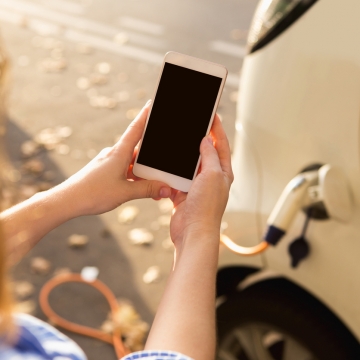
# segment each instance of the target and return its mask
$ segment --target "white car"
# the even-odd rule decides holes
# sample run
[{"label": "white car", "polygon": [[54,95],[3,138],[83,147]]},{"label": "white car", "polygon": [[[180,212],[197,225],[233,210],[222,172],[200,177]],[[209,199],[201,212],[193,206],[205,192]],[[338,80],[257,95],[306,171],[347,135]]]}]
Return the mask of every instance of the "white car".
[{"label": "white car", "polygon": [[[235,178],[226,215],[236,222],[236,229],[225,230],[225,234],[237,244],[252,249],[259,244],[266,244],[253,256],[240,256],[222,245],[217,284],[218,360],[301,360],[360,359],[360,126],[360,0],[260,0],[249,34],[248,43],[249,52],[244,61],[239,95],[233,163]],[[278,236],[270,241],[274,230]]]}]

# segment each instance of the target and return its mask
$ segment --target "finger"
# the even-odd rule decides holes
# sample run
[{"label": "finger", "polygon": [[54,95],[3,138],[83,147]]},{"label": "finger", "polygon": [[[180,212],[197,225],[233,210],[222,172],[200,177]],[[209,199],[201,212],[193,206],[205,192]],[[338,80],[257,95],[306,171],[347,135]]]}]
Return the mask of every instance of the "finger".
[{"label": "finger", "polygon": [[128,183],[129,185],[131,195],[131,199],[148,198],[166,198],[170,197],[171,193],[171,188],[166,184],[159,181],[149,180],[140,180],[142,181],[130,182]]},{"label": "finger", "polygon": [[120,139],[114,146],[122,152],[120,153],[129,155],[129,161],[133,155],[134,149],[140,140],[142,136],[147,118],[150,105],[151,101],[149,100],[145,105],[140,112],[128,127]]},{"label": "finger", "polygon": [[201,166],[202,172],[205,172],[211,170],[222,171],[218,154],[213,144],[213,140],[212,140],[211,136],[206,136],[202,141],[200,146],[201,162]]},{"label": "finger", "polygon": [[139,144],[140,146],[139,142],[136,147],[135,146],[134,151],[132,157],[131,164],[134,164],[137,154],[139,150]]},{"label": "finger", "polygon": [[174,189],[172,189],[170,198],[173,203],[174,207],[175,208],[184,201],[185,201],[187,197],[187,193],[185,193],[181,191]]},{"label": "finger", "polygon": [[219,117],[216,113],[211,131],[211,134],[215,141],[215,147],[218,153],[219,158],[221,166],[223,170],[230,173],[232,172],[231,165],[231,153],[228,139],[225,132]]},{"label": "finger", "polygon": [[174,203],[176,196],[179,192],[179,190],[173,189],[172,187],[171,192],[170,198],[173,203]]},{"label": "finger", "polygon": [[139,143],[135,148],[133,153],[132,158],[127,170],[127,174],[126,175],[127,179],[137,180],[142,179],[133,174],[133,168],[134,164],[139,148]]},{"label": "finger", "polygon": [[142,178],[138,177],[137,176],[133,174],[133,164],[131,164],[128,169],[127,171],[126,178],[129,180],[133,180],[135,181],[142,180]]}]

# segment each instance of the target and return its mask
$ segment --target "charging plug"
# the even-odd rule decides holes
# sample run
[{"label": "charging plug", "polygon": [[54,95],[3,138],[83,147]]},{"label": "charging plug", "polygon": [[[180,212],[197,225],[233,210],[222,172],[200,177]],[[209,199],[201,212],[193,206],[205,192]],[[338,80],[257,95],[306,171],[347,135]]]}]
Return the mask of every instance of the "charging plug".
[{"label": "charging plug", "polygon": [[291,258],[291,267],[296,268],[302,260],[304,260],[309,255],[310,251],[310,246],[306,239],[302,236],[300,237],[295,239],[289,246],[288,251]]}]

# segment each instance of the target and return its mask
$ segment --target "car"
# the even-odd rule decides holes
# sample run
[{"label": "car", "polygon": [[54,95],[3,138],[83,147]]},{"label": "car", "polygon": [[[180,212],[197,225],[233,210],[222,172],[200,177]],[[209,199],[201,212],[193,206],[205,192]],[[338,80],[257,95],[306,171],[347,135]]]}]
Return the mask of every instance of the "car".
[{"label": "car", "polygon": [[[220,254],[217,285],[218,360],[261,360],[360,359],[360,282],[359,278],[360,268],[360,127],[360,47],[357,43],[357,35],[360,31],[360,2],[356,0],[260,0],[248,36],[248,51],[243,64],[237,108],[236,129],[232,161],[235,176],[225,217],[237,224],[225,230]],[[248,249],[252,256],[244,256],[241,246]]]}]

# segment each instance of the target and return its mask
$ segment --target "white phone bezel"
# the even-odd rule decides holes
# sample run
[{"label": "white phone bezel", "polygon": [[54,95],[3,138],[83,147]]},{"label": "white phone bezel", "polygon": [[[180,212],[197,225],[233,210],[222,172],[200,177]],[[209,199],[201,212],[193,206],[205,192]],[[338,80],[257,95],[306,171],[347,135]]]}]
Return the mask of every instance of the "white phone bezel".
[{"label": "white phone bezel", "polygon": [[173,188],[184,192],[188,192],[199,168],[201,157],[199,157],[195,171],[192,180],[191,180],[175,175],[137,163],[137,159],[141,149],[141,145],[148,123],[151,113],[153,104],[156,100],[156,95],[165,64],[165,63],[169,63],[177,65],[204,73],[222,78],[222,80],[214,106],[213,110],[206,133],[207,136],[210,131],[225,82],[227,74],[227,70],[224,66],[175,52],[167,52],[165,55],[155,91],[154,99],[149,110],[144,130],[142,136],[139,148],[132,171],[135,176],[150,180],[158,180],[166,183]]}]

